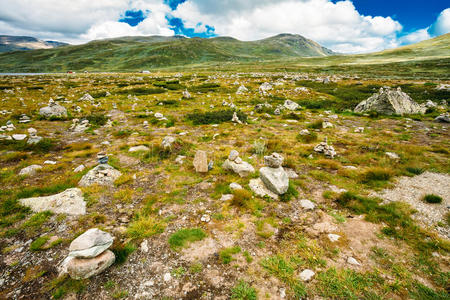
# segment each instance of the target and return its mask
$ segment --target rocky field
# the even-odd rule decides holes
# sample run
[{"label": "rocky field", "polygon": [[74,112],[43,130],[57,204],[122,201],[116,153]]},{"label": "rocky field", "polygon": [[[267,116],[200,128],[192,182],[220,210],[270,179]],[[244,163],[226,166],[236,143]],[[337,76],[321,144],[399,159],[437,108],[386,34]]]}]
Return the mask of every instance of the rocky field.
[{"label": "rocky field", "polygon": [[449,117],[450,82],[374,79],[340,75],[320,77],[314,73],[203,73],[95,74],[72,74],[0,77],[0,299],[449,299],[450,204]]}]

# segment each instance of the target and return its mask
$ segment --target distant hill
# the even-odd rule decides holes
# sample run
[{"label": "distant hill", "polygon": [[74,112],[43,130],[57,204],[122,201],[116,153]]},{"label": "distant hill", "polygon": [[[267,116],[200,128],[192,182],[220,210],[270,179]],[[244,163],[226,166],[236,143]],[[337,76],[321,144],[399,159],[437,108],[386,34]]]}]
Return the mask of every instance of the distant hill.
[{"label": "distant hill", "polygon": [[61,42],[53,41],[44,41],[33,37],[21,36],[16,36],[0,35],[0,52],[20,51],[40,49],[49,49],[67,45],[69,44]]},{"label": "distant hill", "polygon": [[281,34],[276,36],[261,40],[247,42],[228,37],[204,38],[187,38],[180,36],[164,37],[160,36],[138,37],[126,37],[93,41],[82,45],[68,46],[51,49],[6,53],[0,54],[0,72],[62,72],[70,70],[79,71],[85,70],[94,71],[132,71],[146,69],[162,68],[172,66],[182,66],[216,62],[254,62],[299,57],[315,57],[333,55],[332,51],[311,40],[305,38],[299,35]]}]

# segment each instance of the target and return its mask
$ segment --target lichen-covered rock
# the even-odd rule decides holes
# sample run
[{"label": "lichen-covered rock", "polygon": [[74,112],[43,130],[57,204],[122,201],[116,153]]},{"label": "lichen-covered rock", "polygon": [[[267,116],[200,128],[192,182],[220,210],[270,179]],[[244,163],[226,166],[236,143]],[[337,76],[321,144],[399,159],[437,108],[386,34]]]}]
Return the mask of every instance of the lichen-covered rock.
[{"label": "lichen-covered rock", "polygon": [[290,100],[287,100],[285,101],[283,106],[288,109],[293,111],[298,109],[300,106],[296,103]]},{"label": "lichen-covered rock", "polygon": [[358,104],[354,110],[356,112],[364,112],[375,111],[382,114],[391,115],[395,114],[399,115],[410,114],[424,113],[427,108],[418,104],[407,94],[403,92],[400,87],[396,89],[392,89],[388,87],[380,88],[379,93],[374,94],[374,95]]},{"label": "lichen-covered rock", "polygon": [[278,200],[279,198],[279,196],[268,189],[264,184],[260,178],[256,178],[258,179],[251,179],[249,183],[249,186],[252,191],[257,195],[261,197],[269,196],[270,197],[273,199]]},{"label": "lichen-covered rock", "polygon": [[199,150],[198,150],[195,155],[193,162],[194,167],[196,171],[197,172],[201,173],[205,173],[208,172],[208,167],[207,154],[205,151]]},{"label": "lichen-covered rock", "polygon": [[70,215],[82,215],[86,214],[86,203],[84,200],[83,194],[81,190],[77,188],[68,189],[61,193],[49,196],[27,198],[25,199],[20,199],[19,201],[22,205],[30,207],[34,212],[51,211],[58,214],[62,213]]}]

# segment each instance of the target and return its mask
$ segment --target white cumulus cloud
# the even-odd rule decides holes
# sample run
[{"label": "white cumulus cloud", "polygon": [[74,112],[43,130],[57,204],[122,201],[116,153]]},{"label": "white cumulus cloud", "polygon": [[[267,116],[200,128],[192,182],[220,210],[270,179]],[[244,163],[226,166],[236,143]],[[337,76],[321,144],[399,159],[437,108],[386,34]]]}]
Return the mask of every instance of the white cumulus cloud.
[{"label": "white cumulus cloud", "polygon": [[299,1],[292,0],[270,1],[241,1],[241,5],[234,5],[236,1],[215,1],[221,4],[207,6],[205,0],[189,0],[180,5],[173,14],[184,20],[188,26],[192,26],[199,22],[213,26],[217,35],[226,35],[245,40],[252,40],[264,38],[281,33],[293,33],[303,35],[337,51],[352,52],[365,52],[383,49],[391,45],[391,41],[402,28],[401,24],[389,17],[371,16],[364,16],[359,13],[351,1],[341,1],[334,3],[328,0],[311,0]]}]

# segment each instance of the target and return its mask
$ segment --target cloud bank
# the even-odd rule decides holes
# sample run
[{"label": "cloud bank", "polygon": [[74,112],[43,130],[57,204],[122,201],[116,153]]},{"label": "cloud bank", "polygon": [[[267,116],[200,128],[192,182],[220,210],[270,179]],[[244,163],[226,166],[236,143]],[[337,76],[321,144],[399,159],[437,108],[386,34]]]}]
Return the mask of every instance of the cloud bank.
[{"label": "cloud bank", "polygon": [[0,34],[26,35],[75,43],[81,43],[96,39],[141,35],[161,35],[168,36],[176,34],[205,37],[216,36],[230,36],[243,40],[256,40],[282,33],[300,34],[315,41],[335,51],[345,53],[359,53],[376,51],[416,42],[432,37],[450,32],[450,7],[442,11],[434,23],[427,27],[406,34],[401,24],[391,17],[361,15],[351,1],[309,0],[167,0],[51,0],[0,0]]}]

